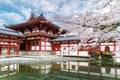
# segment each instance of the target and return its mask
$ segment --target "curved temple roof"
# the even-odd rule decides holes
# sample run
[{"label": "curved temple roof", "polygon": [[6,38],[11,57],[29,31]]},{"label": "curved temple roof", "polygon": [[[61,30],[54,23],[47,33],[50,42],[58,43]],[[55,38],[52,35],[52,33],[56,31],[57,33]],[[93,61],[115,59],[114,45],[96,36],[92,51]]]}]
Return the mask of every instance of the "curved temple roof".
[{"label": "curved temple roof", "polygon": [[59,31],[59,28],[61,28],[57,26],[49,21],[42,15],[40,15],[40,16],[34,19],[28,20],[27,22],[19,24],[13,25],[4,25],[5,27],[10,29],[17,30],[23,28],[27,28],[35,25],[42,24],[46,25],[51,28],[55,30]]},{"label": "curved temple roof", "polygon": [[70,35],[68,36],[60,36],[50,40],[51,42],[58,41],[72,41],[77,40],[75,41],[80,41],[80,39],[75,35]]},{"label": "curved temple roof", "polygon": [[[23,23],[14,25],[3,25],[7,28],[10,29],[15,30],[14,33],[15,31],[14,35],[17,31],[23,33],[23,36],[26,37],[31,37],[42,36],[51,38],[56,37],[56,36],[62,34],[64,34],[68,31],[64,30],[60,31],[60,27],[52,23],[45,18],[42,14],[38,17],[34,17],[36,16],[33,14],[31,14],[31,15],[27,21]],[[42,33],[38,32],[40,33],[25,34],[24,33],[27,28],[31,33],[33,28],[34,30],[34,28],[38,28],[39,31],[46,28],[48,31],[51,30],[55,33],[55,34],[51,35]],[[56,33],[58,35],[55,35]],[[13,34],[12,32],[11,35]]]},{"label": "curved temple roof", "polygon": [[0,34],[6,35],[19,37],[23,37],[24,36],[20,33],[14,30],[8,29],[0,29]]}]

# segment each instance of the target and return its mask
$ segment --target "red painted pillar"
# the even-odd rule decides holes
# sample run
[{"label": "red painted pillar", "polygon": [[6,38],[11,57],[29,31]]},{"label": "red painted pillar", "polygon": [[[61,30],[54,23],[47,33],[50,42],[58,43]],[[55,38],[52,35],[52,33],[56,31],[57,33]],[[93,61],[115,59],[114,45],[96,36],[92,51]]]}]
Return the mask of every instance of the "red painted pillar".
[{"label": "red painted pillar", "polygon": [[19,43],[17,43],[17,51],[16,55],[20,54],[19,53]]},{"label": "red painted pillar", "polygon": [[78,45],[79,47],[79,41],[77,44],[77,56],[79,56],[79,50]]},{"label": "red painted pillar", "polygon": [[46,37],[45,39],[45,52],[46,50]]},{"label": "red painted pillar", "polygon": [[35,45],[34,43],[35,49],[36,52],[36,37],[34,41]]},{"label": "red painted pillar", "polygon": [[27,42],[27,37],[25,40],[25,50],[27,50],[27,45],[28,47]]},{"label": "red painted pillar", "polygon": [[62,50],[61,48],[62,44],[61,46],[62,42],[60,42],[60,55],[62,58]]},{"label": "red painted pillar", "polygon": [[114,56],[116,56],[116,41],[114,41]]},{"label": "red painted pillar", "polygon": [[41,51],[44,51],[42,49],[43,45],[42,42],[44,41],[41,36]]},{"label": "red painted pillar", "polygon": [[100,41],[99,43],[99,48],[100,56],[102,57],[101,45]]},{"label": "red painted pillar", "polygon": [[40,36],[39,45],[39,51],[41,51],[41,38]]},{"label": "red painted pillar", "polygon": [[70,56],[70,45],[68,41],[68,56]]},{"label": "red painted pillar", "polygon": [[10,55],[10,50],[11,46],[10,48],[10,42],[8,42],[8,55]]}]

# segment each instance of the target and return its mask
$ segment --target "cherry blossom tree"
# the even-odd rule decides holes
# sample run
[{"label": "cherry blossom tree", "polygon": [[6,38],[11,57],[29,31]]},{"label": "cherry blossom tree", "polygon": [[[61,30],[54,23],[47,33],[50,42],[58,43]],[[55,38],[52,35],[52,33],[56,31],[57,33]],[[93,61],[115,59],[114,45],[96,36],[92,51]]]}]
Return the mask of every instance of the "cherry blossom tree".
[{"label": "cherry blossom tree", "polygon": [[[95,9],[96,10],[91,11],[87,11],[84,13],[80,13],[74,14],[70,16],[63,16],[59,15],[54,18],[53,21],[56,21],[61,23],[63,27],[62,26],[61,32],[64,29],[68,31],[69,32],[75,33],[79,36],[76,37],[79,37],[81,41],[81,43],[84,43],[90,41],[88,40],[93,41],[97,43],[104,41],[115,40],[119,40],[120,36],[119,36],[120,34],[118,30],[117,29],[117,28],[120,24],[120,0],[102,0],[104,1],[100,1],[97,5]],[[90,1],[92,0],[88,0]]]}]

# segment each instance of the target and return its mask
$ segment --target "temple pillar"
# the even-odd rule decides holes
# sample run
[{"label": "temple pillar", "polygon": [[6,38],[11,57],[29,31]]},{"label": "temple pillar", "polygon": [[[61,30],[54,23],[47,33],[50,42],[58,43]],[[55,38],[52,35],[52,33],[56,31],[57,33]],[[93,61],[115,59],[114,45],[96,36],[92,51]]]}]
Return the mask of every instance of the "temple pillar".
[{"label": "temple pillar", "polygon": [[10,42],[8,42],[8,55],[10,55],[10,50],[11,46],[10,48]]},{"label": "temple pillar", "polygon": [[17,43],[17,48],[16,55],[20,54],[19,53],[19,45],[21,44]]},{"label": "temple pillar", "polygon": [[45,52],[46,50],[46,37],[45,39]]},{"label": "temple pillar", "polygon": [[39,51],[41,51],[41,40],[42,40],[40,36],[39,45]]},{"label": "temple pillar", "polygon": [[[77,43],[77,56],[79,56],[79,49],[78,50],[79,42]],[[88,53],[89,53],[89,52]],[[89,55],[89,54],[88,54]]]},{"label": "temple pillar", "polygon": [[68,56],[70,56],[70,43],[68,41]]},{"label": "temple pillar", "polygon": [[99,59],[103,58],[102,57],[101,45],[100,41],[99,43],[99,49],[100,55]]},{"label": "temple pillar", "polygon": [[114,41],[114,54],[112,55],[116,56],[116,49],[117,45],[116,47],[116,41]]},{"label": "temple pillar", "polygon": [[34,41],[35,42],[34,47],[35,45],[35,52],[36,50],[36,37]]}]

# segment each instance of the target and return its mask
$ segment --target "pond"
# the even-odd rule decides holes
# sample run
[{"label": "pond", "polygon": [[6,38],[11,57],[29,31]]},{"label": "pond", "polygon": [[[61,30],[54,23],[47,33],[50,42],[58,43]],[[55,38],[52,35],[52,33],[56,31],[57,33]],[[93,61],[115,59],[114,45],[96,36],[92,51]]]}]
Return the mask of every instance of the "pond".
[{"label": "pond", "polygon": [[120,67],[115,65],[114,61],[112,60],[107,59],[103,60],[99,60],[91,59],[92,60],[84,61],[73,61],[57,62],[44,63],[34,64],[8,64],[0,65],[0,80],[120,80]]}]

